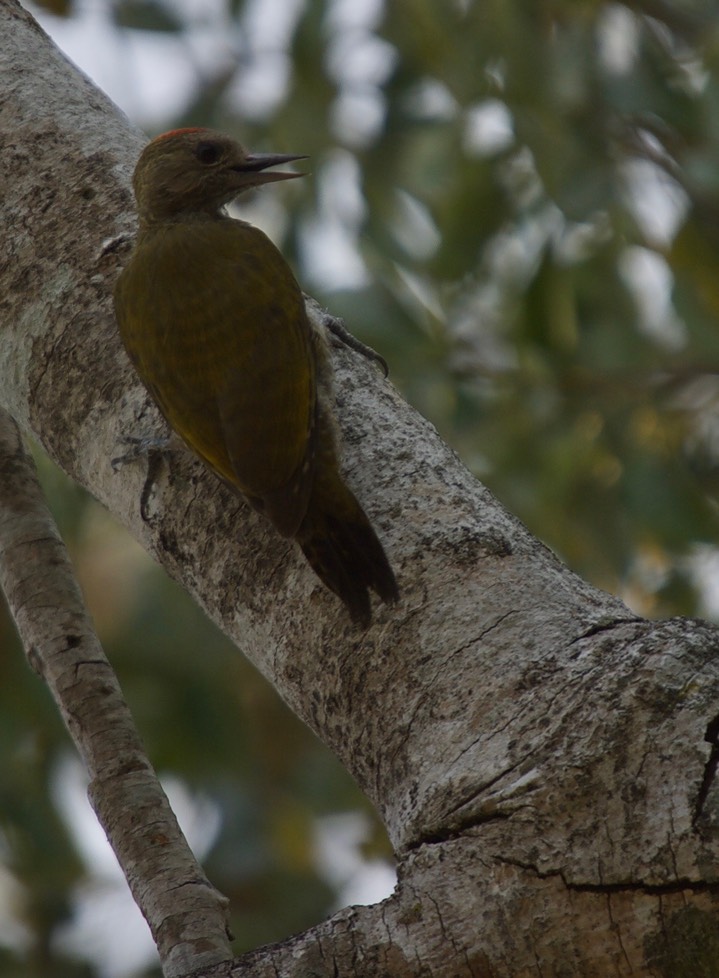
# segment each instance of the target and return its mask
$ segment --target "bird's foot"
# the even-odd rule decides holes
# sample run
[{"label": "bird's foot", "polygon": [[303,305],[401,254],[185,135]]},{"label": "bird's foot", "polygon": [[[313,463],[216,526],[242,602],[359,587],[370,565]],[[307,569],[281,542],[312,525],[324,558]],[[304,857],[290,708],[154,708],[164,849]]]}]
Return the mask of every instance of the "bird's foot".
[{"label": "bird's foot", "polygon": [[342,320],[326,314],[323,321],[326,327],[342,344],[359,353],[369,360],[379,365],[382,370],[385,377],[388,377],[388,366],[386,361],[382,356],[369,346],[363,343],[347,330]]},{"label": "bird's foot", "polygon": [[126,453],[111,460],[111,464],[114,471],[118,471],[123,465],[136,461],[141,458],[147,458],[147,472],[140,499],[140,511],[144,522],[150,522],[152,518],[151,509],[151,503],[153,491],[157,483],[167,455],[177,449],[178,445],[173,433],[168,436],[123,436],[121,441],[131,446]]},{"label": "bird's foot", "polygon": [[123,436],[120,440],[131,447],[123,454],[111,459],[111,465],[114,471],[118,471],[124,465],[155,454],[163,455],[174,450],[172,435],[160,436],[146,435],[148,436]]}]

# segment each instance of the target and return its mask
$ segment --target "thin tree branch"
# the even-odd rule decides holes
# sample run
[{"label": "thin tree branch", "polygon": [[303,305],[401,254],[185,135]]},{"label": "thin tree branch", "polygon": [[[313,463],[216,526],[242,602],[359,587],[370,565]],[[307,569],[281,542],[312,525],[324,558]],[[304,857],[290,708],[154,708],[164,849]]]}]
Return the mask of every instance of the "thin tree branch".
[{"label": "thin tree branch", "polygon": [[89,798],[126,875],[130,888],[152,931],[167,978],[230,959],[225,898],[211,886],[190,850],[149,761],[113,671],[94,632],[63,543],[45,502],[33,461],[12,418],[0,408],[0,582],[31,665],[46,681],[90,775]]}]

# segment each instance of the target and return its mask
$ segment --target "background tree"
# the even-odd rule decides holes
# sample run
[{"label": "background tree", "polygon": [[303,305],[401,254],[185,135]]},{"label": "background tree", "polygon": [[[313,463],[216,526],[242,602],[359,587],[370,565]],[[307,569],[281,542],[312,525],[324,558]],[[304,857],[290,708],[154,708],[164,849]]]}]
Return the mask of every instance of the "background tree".
[{"label": "background tree", "polygon": [[[303,283],[391,361],[392,377],[505,503],[585,577],[630,599],[635,610],[657,614],[706,610],[716,517],[712,499],[716,398],[714,126],[716,11],[667,5],[576,4],[567,1],[527,10],[523,4],[377,5],[352,24],[343,4],[297,4],[291,28],[265,48],[251,39],[251,7],[235,3],[226,10],[237,55],[202,79],[187,106],[176,118],[152,121],[151,129],[201,122],[240,133],[249,146],[310,153],[314,183],[289,196],[287,218],[275,223],[284,252],[297,261]],[[238,950],[287,933],[321,917],[334,896],[311,854],[314,813],[360,804],[349,786],[337,787],[334,764],[300,731],[220,639],[195,638],[184,658],[178,641],[196,615],[169,605],[165,623],[158,626],[156,597],[136,585],[136,564],[128,562],[127,584],[119,588],[114,556],[112,589],[97,587],[94,610],[156,764],[202,789],[224,816],[207,871],[237,907]],[[39,973],[48,974],[60,952],[51,943],[84,870],[46,793],[64,742],[52,709],[17,655],[5,657],[5,782],[2,808],[11,872],[24,886],[18,908]],[[89,526],[107,524],[84,501],[52,491],[86,582],[97,581],[98,542],[88,542]],[[117,4],[111,8],[125,39],[153,29],[191,45],[198,26],[152,4]],[[284,88],[252,98],[251,80],[265,57],[288,72]],[[353,261],[337,287],[321,237],[348,249]],[[132,620],[157,633],[151,664],[129,631]],[[210,642],[219,650],[199,663],[193,649]],[[236,747],[251,741],[261,760]],[[8,975],[19,954],[8,950]],[[240,766],[241,785],[227,781]]]}]

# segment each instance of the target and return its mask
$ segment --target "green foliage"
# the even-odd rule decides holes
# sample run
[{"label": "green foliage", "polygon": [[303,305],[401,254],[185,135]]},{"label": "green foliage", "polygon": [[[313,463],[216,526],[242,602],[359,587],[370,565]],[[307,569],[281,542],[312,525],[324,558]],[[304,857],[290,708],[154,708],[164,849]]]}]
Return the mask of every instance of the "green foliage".
[{"label": "green foliage", "polygon": [[[311,154],[310,179],[271,194],[288,206],[281,248],[297,265],[303,284],[389,360],[392,378],[503,502],[579,572],[652,616],[702,611],[692,559],[698,545],[713,545],[717,535],[719,371],[719,21],[716,3],[500,0],[414,0],[376,5],[375,17],[362,18],[363,5],[306,0],[282,41],[253,50],[246,2],[227,0],[225,29],[237,58],[197,66],[197,86],[181,113],[157,122],[157,129],[206,123],[238,134],[252,148]],[[233,902],[238,951],[306,926],[324,914],[335,898],[312,860],[311,829],[318,814],[364,805],[353,785],[254,672],[156,572],[128,557],[95,509],[47,474],[49,489],[87,589],[98,624],[156,766],[209,797],[223,814],[222,829],[206,861],[209,874]],[[0,693],[0,832],[5,862],[25,888],[16,912],[33,934],[24,975],[50,975],[58,960],[50,938],[71,912],[70,889],[85,871],[44,787],[67,743],[48,695],[22,662],[5,625]],[[116,0],[113,17],[123,30],[188,40],[196,25],[169,5]],[[349,282],[308,261],[305,242],[322,220],[332,222],[365,274]],[[272,57],[286,58],[290,70],[284,92],[265,104],[251,99],[248,72],[270,54],[266,85],[275,78]],[[17,975],[16,957],[8,955],[0,974]],[[98,560],[114,583],[98,586]]]},{"label": "green foliage", "polygon": [[[639,610],[652,614],[701,611],[690,558],[697,543],[714,541],[718,527],[714,498],[717,341],[716,124],[718,25],[715,5],[624,5],[572,1],[534,5],[517,3],[389,4],[375,30],[394,50],[394,67],[378,90],[385,121],[360,147],[363,192],[368,205],[357,239],[373,279],[359,295],[325,295],[331,308],[347,309],[349,323],[386,354],[395,380],[503,501],[580,572],[605,587],[630,596]],[[483,114],[505,125],[500,139],[472,135]],[[301,117],[306,66],[297,60],[293,114]],[[639,581],[635,566],[648,558],[661,572]]]},{"label": "green foliage", "polygon": [[182,31],[183,27],[182,21],[178,18],[168,5],[150,0],[124,0],[115,6],[113,12],[115,21],[118,27],[149,31],[174,33]]}]

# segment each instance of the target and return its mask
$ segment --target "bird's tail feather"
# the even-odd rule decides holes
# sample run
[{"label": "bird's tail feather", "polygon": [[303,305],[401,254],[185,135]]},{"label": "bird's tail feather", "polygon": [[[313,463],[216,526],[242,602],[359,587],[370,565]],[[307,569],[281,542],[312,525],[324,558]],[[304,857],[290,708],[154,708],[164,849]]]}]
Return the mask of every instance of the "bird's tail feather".
[{"label": "bird's tail feather", "polygon": [[359,503],[337,472],[333,471],[330,478],[319,478],[313,488],[306,516],[297,533],[297,539],[310,565],[318,576],[345,604],[353,621],[365,627],[371,623],[371,608],[369,590],[373,590],[385,603],[393,603],[399,598],[399,592],[395,577],[381,543]]}]

